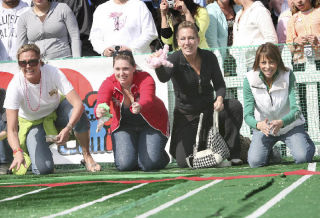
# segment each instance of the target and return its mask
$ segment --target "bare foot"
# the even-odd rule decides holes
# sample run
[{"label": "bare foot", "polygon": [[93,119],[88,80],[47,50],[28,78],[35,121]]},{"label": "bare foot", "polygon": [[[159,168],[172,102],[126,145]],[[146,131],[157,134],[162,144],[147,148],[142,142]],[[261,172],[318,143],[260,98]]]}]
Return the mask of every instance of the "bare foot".
[{"label": "bare foot", "polygon": [[86,168],[88,172],[97,172],[101,170],[101,166],[93,160],[93,159],[91,155],[84,155],[84,159],[82,161],[81,159],[81,164],[83,164]]}]

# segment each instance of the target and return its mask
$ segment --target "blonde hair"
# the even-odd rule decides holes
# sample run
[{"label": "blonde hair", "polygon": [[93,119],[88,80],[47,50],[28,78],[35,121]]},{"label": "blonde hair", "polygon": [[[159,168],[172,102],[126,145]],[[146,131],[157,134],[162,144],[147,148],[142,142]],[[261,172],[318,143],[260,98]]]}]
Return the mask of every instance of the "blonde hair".
[{"label": "blonde hair", "polygon": [[176,38],[178,39],[179,35],[179,31],[182,29],[184,29],[188,28],[192,29],[194,33],[197,37],[198,38],[199,38],[198,31],[198,30],[194,23],[193,23],[189,21],[184,21],[182,22],[178,25]]},{"label": "blonde hair", "polygon": [[17,54],[17,60],[19,60],[20,55],[25,52],[30,51],[31,51],[35,52],[38,57],[40,58],[40,50],[38,46],[34,44],[27,44],[23,45],[18,49]]}]

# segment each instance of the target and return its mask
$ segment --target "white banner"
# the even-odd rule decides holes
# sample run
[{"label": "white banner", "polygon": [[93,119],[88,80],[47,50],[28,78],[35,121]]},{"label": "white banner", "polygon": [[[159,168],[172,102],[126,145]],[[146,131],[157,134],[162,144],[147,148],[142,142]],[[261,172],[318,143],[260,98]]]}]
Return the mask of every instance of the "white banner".
[{"label": "white banner", "polygon": [[[88,57],[86,58],[52,60],[48,61],[48,64],[55,66],[62,70],[66,75],[84,102],[87,114],[91,123],[91,135],[90,148],[96,161],[101,162],[113,162],[113,157],[111,143],[110,130],[108,125],[98,133],[95,132],[97,122],[93,114],[94,101],[96,98],[96,93],[104,80],[113,73],[112,58],[100,57]],[[55,163],[56,164],[79,163],[82,158],[80,145],[76,145],[75,141],[70,141],[65,148],[65,146],[60,146],[58,150],[56,145],[51,146]],[[154,70],[149,68],[145,60],[148,55],[135,55],[134,57],[139,69],[149,72],[153,77],[156,83],[156,95],[161,99],[162,99],[168,109],[168,92],[167,83],[162,83],[158,80]],[[7,82],[11,79],[12,75],[18,72],[19,68],[16,62],[2,63],[0,61],[0,84],[1,88],[7,88]]]}]

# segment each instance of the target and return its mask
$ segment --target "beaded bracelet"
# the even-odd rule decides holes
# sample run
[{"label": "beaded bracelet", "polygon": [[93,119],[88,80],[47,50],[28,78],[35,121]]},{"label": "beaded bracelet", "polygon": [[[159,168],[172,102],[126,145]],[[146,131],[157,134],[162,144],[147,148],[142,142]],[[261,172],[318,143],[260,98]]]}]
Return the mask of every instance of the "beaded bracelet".
[{"label": "beaded bracelet", "polygon": [[19,152],[23,153],[23,151],[20,147],[18,148],[13,150],[13,154],[14,156],[17,152],[21,151]]}]

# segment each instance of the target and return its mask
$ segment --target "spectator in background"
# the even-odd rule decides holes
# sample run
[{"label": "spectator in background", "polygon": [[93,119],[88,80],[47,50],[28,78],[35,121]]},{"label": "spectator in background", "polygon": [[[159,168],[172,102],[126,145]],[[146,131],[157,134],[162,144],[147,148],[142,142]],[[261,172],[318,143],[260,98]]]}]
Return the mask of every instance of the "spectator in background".
[{"label": "spectator in background", "polygon": [[294,45],[290,47],[293,54],[294,71],[304,71],[304,64],[308,56],[314,56],[316,62],[316,66],[317,70],[320,70],[320,21],[320,14],[319,1],[315,0],[293,0],[294,6],[292,10],[293,11],[293,15],[289,21],[287,28],[287,43],[294,43]]},{"label": "spectator in background", "polygon": [[104,56],[111,57],[115,51],[115,46],[119,46],[120,50],[130,50],[135,53],[147,53],[151,52],[150,45],[151,42],[158,37],[158,35],[153,18],[145,3],[140,0],[111,0],[98,6],[93,15],[93,22],[89,38],[96,52]]},{"label": "spectator in background", "polygon": [[161,38],[164,43],[170,45],[174,51],[179,48],[177,42],[176,35],[176,31],[179,24],[183,21],[189,21],[195,24],[198,29],[200,40],[199,47],[204,49],[209,47],[206,40],[205,36],[209,23],[209,18],[207,10],[199,5],[193,2],[193,0],[173,0],[174,4],[168,4],[167,0],[162,0],[160,5],[161,17]]},{"label": "spectator in background", "polygon": [[3,104],[5,99],[6,91],[5,89],[0,88],[0,175],[2,174],[6,174],[12,160],[12,150],[10,147],[6,138],[7,136],[7,130],[5,108],[3,108]]},{"label": "spectator in background", "polygon": [[22,1],[18,0],[2,0],[0,3],[0,22],[1,20],[0,29],[0,42],[4,46],[0,50],[0,61],[16,60],[16,54],[18,49],[17,40],[17,24],[20,17],[25,11],[29,9],[28,4]]},{"label": "spectator in background", "polygon": [[[267,42],[278,43],[276,32],[271,17],[270,12],[260,1],[248,0],[235,0],[235,3],[241,5],[242,9],[237,12],[234,26],[233,27],[233,46],[244,46],[259,45]],[[247,49],[246,54],[246,63],[247,69],[251,69],[254,61],[255,53],[255,49]]]},{"label": "spectator in background", "polygon": [[73,12],[76,18],[78,25],[80,34],[81,46],[82,56],[92,56],[99,55],[95,52],[94,52],[91,44],[89,40],[89,36],[92,24],[93,16],[93,12],[92,8],[87,0],[56,0],[54,1],[65,3],[68,5]]},{"label": "spectator in background", "polygon": [[198,4],[202,7],[206,7],[207,3],[206,0],[194,0],[195,3]]},{"label": "spectator in background", "polygon": [[81,57],[81,44],[78,25],[75,17],[69,6],[64,3],[53,2],[49,2],[49,0],[33,0],[33,7],[21,16],[18,23],[18,47],[28,43],[35,43],[40,48],[42,57],[46,59],[50,59],[72,57]]},{"label": "spectator in background", "polygon": [[272,149],[277,141],[282,141],[289,147],[291,153],[294,158],[296,163],[311,162],[315,151],[315,146],[308,134],[304,129],[303,125],[305,121],[297,101],[295,92],[296,80],[292,71],[285,67],[279,50],[277,46],[271,43],[265,43],[258,48],[255,59],[253,70],[249,71],[246,76],[243,87],[244,105],[244,117],[245,121],[253,130],[252,140],[248,154],[248,162],[251,167],[260,167],[269,164],[269,158],[272,153]]},{"label": "spectator in background", "polygon": [[277,28],[278,23],[278,19],[281,13],[281,11],[282,5],[284,0],[270,0],[268,6],[269,12],[270,10],[272,20],[275,28]]},{"label": "spectator in background", "polygon": [[287,0],[289,7],[282,12],[281,13],[279,16],[278,20],[278,24],[276,29],[278,38],[278,42],[281,43],[286,43],[287,30],[287,26],[289,21],[292,16],[292,0]]},{"label": "spectator in background", "polygon": [[[235,4],[234,0],[214,0],[213,3],[208,4],[206,7],[210,18],[210,23],[206,35],[207,42],[210,48],[217,48],[226,47],[232,46],[233,42],[233,27],[235,20],[236,14],[242,7],[236,4]],[[220,50],[223,60],[226,56],[226,50]]]}]

